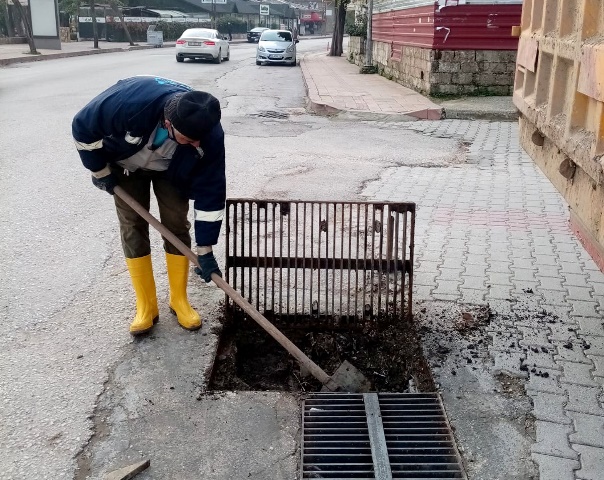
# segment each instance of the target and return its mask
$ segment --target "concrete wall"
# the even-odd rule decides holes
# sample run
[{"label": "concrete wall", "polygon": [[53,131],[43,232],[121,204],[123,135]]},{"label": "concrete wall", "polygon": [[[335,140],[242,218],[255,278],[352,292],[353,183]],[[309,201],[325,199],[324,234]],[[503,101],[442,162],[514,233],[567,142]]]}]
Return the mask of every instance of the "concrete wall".
[{"label": "concrete wall", "polygon": [[513,101],[521,113],[520,124],[521,144],[565,198],[571,208],[571,221],[581,240],[596,262],[604,269],[604,87],[604,2],[589,0],[567,0],[563,2],[552,2],[548,0],[524,0]]},{"label": "concrete wall", "polygon": [[[427,95],[512,95],[513,89],[516,55],[516,50],[435,50],[412,46],[400,46],[394,52],[392,44],[373,41],[373,60],[380,74],[403,85]],[[360,52],[363,42],[359,37],[351,37],[349,44],[349,60],[359,65],[364,63],[364,52]]]}]

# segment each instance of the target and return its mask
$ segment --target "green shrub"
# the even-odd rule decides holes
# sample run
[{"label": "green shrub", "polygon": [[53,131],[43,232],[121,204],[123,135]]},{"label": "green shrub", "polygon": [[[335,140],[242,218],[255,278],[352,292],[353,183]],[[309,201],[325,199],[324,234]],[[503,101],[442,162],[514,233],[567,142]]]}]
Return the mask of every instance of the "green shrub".
[{"label": "green shrub", "polygon": [[359,37],[366,38],[367,30],[367,15],[359,15],[357,22],[347,22],[345,26],[345,33],[351,36],[355,36]]},{"label": "green shrub", "polygon": [[162,22],[161,21],[157,23],[156,30],[162,31],[164,41],[173,41],[178,39],[186,29],[193,28],[211,28],[211,21],[196,23]]}]

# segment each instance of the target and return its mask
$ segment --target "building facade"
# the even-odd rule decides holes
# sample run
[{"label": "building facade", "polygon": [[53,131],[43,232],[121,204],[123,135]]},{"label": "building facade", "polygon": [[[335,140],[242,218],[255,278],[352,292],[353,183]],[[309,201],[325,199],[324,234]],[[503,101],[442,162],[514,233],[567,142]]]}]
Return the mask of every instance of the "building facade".
[{"label": "building facade", "polygon": [[[516,55],[518,39],[511,34],[512,27],[520,24],[523,0],[375,0],[372,16],[373,44],[373,61],[382,75],[428,95],[511,95],[513,88]],[[360,65],[364,61],[360,41],[351,43],[351,59]]]}]

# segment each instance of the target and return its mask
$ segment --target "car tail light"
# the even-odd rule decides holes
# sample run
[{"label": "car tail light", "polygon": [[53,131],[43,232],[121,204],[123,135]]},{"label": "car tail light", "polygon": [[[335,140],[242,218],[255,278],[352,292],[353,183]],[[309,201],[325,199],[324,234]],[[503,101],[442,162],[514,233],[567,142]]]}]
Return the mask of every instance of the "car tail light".
[{"label": "car tail light", "polygon": [[186,43],[186,41],[181,39],[178,39],[176,42],[176,44],[181,45]]},{"label": "car tail light", "polygon": [[215,44],[215,42],[213,41],[204,41],[204,44],[210,46],[214,46]]}]

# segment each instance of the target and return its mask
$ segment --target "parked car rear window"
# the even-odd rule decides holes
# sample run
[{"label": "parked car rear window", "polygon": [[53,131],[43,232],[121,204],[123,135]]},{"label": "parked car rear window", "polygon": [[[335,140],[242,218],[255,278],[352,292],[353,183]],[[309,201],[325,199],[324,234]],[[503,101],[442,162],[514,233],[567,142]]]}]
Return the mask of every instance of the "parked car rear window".
[{"label": "parked car rear window", "polygon": [[200,29],[189,29],[184,32],[182,36],[185,37],[190,36],[201,37],[210,38],[214,38],[214,31],[210,30]]},{"label": "parked car rear window", "polygon": [[261,37],[261,41],[273,41],[288,42],[292,42],[292,36],[290,32],[280,31],[279,32],[275,31],[265,31]]}]

